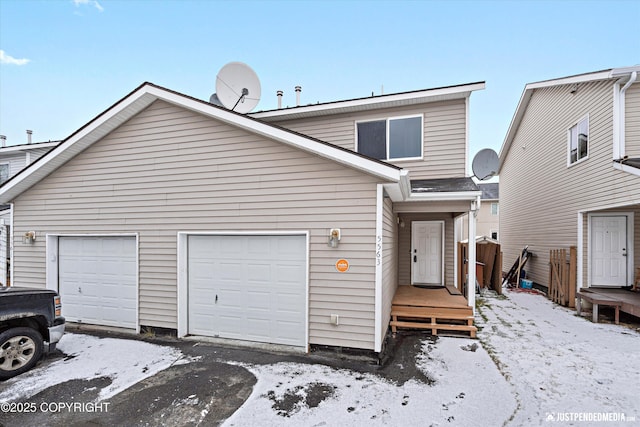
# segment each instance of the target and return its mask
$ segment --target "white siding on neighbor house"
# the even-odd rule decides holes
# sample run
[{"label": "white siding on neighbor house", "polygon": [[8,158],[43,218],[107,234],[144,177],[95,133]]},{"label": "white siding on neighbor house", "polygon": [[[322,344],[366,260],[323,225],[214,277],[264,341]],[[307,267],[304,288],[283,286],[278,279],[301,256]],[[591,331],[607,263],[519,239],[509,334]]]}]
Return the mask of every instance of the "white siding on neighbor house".
[{"label": "white siding on neighbor house", "polygon": [[[492,215],[492,209],[491,205],[494,203],[498,203],[498,200],[492,200],[486,199],[481,201],[481,205],[476,220],[476,236],[484,236],[491,237],[491,231],[499,232],[499,207],[498,210],[498,215]],[[468,217],[466,214],[462,220],[463,228],[462,235],[464,239],[468,238]]]},{"label": "white siding on neighbor house", "polygon": [[635,83],[628,88],[626,92],[625,99],[625,147],[626,155],[632,158],[640,158],[640,83]]},{"label": "white siding on neighbor house", "polygon": [[[18,236],[30,229],[36,230],[37,238],[35,245],[17,244],[15,250],[15,284],[45,287],[45,233],[139,233],[139,309],[140,325],[170,328],[177,328],[177,232],[191,231],[308,230],[310,234],[310,344],[317,344],[374,349],[375,239],[377,178],[339,164],[238,129],[159,100],[81,153],[16,199],[14,236]],[[338,248],[329,248],[327,242],[330,228],[342,228],[342,239]],[[336,272],[335,261],[341,258],[349,259],[350,267],[347,273]],[[332,313],[340,315],[339,327],[329,324]]]},{"label": "white siding on neighbor house", "polygon": [[0,164],[9,164],[9,177],[13,177],[15,175],[31,163],[35,161],[43,155],[47,153],[51,148],[31,148],[28,150],[29,156],[29,163],[27,163],[27,150],[23,151],[13,151],[6,153],[0,152]]},{"label": "white siding on neighbor house", "polygon": [[384,198],[383,225],[383,251],[382,255],[383,269],[382,308],[382,338],[384,339],[389,325],[392,302],[398,284],[397,279],[397,245],[398,239],[396,229],[397,231],[396,217],[393,212],[393,204],[390,198]]},{"label": "white siding on neighbor house", "polygon": [[287,128],[351,150],[355,150],[356,122],[361,121],[419,114],[423,114],[424,138],[424,160],[392,161],[388,162],[406,169],[410,170],[412,179],[429,179],[459,177],[466,177],[465,151],[466,147],[466,106],[465,99],[460,100],[437,102],[391,110],[387,109],[370,112],[330,115],[308,119],[280,121],[276,123]]},{"label": "white siding on neighbor house", "polygon": [[[536,89],[533,93],[529,104],[500,172],[500,240],[503,253],[503,264],[505,271],[511,266],[524,246],[528,245],[535,255],[525,268],[530,278],[547,286],[549,249],[564,248],[578,244],[577,227],[578,211],[600,209],[605,207],[636,203],[640,200],[640,177],[614,169],[612,162],[612,81],[581,83],[574,95],[568,85]],[[588,158],[567,168],[567,130],[587,114],[589,118]],[[587,241],[583,241],[585,248],[585,265]],[[587,222],[584,215],[584,228]]]}]

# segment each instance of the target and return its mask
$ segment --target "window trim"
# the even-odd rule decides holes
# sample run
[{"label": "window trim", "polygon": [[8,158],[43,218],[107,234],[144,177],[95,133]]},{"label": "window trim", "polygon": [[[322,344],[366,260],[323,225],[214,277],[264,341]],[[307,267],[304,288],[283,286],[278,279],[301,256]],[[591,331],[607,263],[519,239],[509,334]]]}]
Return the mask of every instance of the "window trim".
[{"label": "window trim", "polygon": [[[390,162],[404,161],[423,160],[424,158],[424,114],[412,114],[414,115],[409,115],[385,117],[374,118],[362,120],[356,120],[354,124],[355,130],[355,151],[359,154],[358,147],[358,124],[361,123],[384,121],[386,122],[386,139],[385,143],[386,147],[386,159],[378,159],[380,160]],[[408,119],[410,118],[420,118],[421,123],[420,142],[420,157],[389,158],[390,149],[389,144],[390,121],[395,120]]]},{"label": "window trim", "polygon": [[[491,216],[498,216],[499,214],[499,202],[491,202],[490,205],[490,212]],[[496,206],[496,211],[494,214],[493,211],[493,206]]]},{"label": "window trim", "polygon": [[[568,127],[566,132],[567,136],[567,166],[568,168],[587,160],[589,157],[590,151],[589,147],[590,143],[590,119],[589,114],[586,114],[573,123],[572,125]],[[580,125],[582,121],[586,121],[588,134],[587,135],[587,153],[584,157],[577,159],[573,162],[571,162],[571,129]],[[576,149],[577,149],[579,153],[579,141],[576,141],[577,145]]]}]

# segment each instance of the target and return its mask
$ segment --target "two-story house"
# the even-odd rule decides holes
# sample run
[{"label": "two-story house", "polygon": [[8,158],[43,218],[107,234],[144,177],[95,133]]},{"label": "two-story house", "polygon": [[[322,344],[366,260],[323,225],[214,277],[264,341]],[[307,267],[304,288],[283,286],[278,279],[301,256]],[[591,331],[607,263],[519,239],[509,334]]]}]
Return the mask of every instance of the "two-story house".
[{"label": "two-story house", "polygon": [[549,285],[549,250],[577,245],[577,287],[625,287],[633,284],[634,268],[640,266],[640,83],[638,79],[639,66],[601,71],[527,84],[520,99],[500,153],[500,239],[505,259],[510,265],[526,244],[535,255],[526,266],[529,277],[539,284]]},{"label": "two-story house", "polygon": [[[16,284],[60,290],[67,320],[137,330],[146,327],[176,331],[178,336],[197,335],[289,345],[307,349],[314,344],[381,351],[389,325],[392,299],[398,286],[417,284],[440,286],[456,283],[456,242],[462,232],[455,219],[467,213],[472,231],[481,192],[465,172],[468,161],[468,114],[470,93],[484,88],[483,82],[251,113],[245,115],[145,82],[0,188],[0,202],[14,205],[14,275]],[[17,239],[33,230],[34,239]],[[469,291],[469,306],[474,307],[474,292]]]},{"label": "two-story house", "polygon": [[[27,131],[28,139],[26,144],[7,146],[5,135],[0,135],[0,186],[24,168],[45,154],[53,147],[59,143],[59,141],[52,141],[36,143],[31,143],[31,131]],[[6,285],[10,280],[10,252],[11,208],[10,204],[2,204],[0,207],[0,285]]]}]

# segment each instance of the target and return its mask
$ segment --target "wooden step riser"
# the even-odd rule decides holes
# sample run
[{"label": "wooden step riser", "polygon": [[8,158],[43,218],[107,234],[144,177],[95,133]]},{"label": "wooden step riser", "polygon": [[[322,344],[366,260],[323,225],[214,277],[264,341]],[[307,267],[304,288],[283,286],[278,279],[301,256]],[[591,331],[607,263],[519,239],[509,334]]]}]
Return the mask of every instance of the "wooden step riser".
[{"label": "wooden step riser", "polygon": [[477,328],[475,326],[463,325],[435,324],[414,322],[400,321],[391,321],[390,324],[392,328],[393,333],[397,332],[398,327],[404,328],[417,329],[431,329],[431,333],[436,336],[439,330],[469,332],[472,339],[476,337]]}]

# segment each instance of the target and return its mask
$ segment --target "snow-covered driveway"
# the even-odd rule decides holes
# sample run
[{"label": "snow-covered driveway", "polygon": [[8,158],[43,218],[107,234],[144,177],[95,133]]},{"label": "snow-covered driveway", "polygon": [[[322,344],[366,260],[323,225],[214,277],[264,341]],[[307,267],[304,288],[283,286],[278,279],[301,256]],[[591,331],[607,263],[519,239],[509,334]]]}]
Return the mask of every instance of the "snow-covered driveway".
[{"label": "snow-covered driveway", "polygon": [[[542,295],[507,291],[504,297],[487,296],[481,297],[476,324],[482,328],[478,335],[484,346],[494,358],[511,386],[519,407],[508,425],[519,426],[549,425],[558,422],[563,425],[640,425],[640,333],[622,326],[601,323],[595,324],[588,319],[578,317],[575,311],[553,304]],[[570,421],[583,416],[583,421]]]}]

